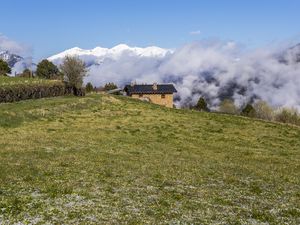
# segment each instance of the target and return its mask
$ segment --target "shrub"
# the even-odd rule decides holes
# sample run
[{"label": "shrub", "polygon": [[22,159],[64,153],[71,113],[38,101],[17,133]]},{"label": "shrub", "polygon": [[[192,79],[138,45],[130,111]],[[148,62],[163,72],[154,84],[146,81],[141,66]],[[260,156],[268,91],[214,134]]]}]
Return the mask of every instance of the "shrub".
[{"label": "shrub", "polygon": [[21,77],[28,78],[32,78],[33,76],[32,77],[32,72],[28,69],[24,69],[22,73],[18,75]]},{"label": "shrub", "polygon": [[254,107],[256,113],[255,113],[257,118],[263,119],[266,120],[272,120],[274,117],[273,107],[269,106],[267,102],[260,100],[255,103],[253,107]]},{"label": "shrub", "polygon": [[237,108],[232,100],[228,99],[223,100],[220,104],[219,109],[220,112],[231,114],[237,114],[238,111]]},{"label": "shrub", "polygon": [[0,86],[0,102],[11,102],[29,99],[35,99],[49,97],[61,96],[67,94],[71,94],[71,92],[66,92],[66,89],[64,83],[60,81],[55,81],[47,83],[45,82],[37,83],[33,83],[29,84],[27,83],[12,85],[8,85]]},{"label": "shrub", "polygon": [[300,125],[300,116],[297,111],[297,110],[294,109],[282,108],[275,114],[275,121],[281,122],[284,123],[288,123],[296,125]]},{"label": "shrub", "polygon": [[55,65],[51,62],[46,59],[44,59],[37,65],[36,76],[40,78],[49,79],[61,79],[61,74],[58,69],[56,65]]},{"label": "shrub", "polygon": [[94,89],[93,84],[92,86],[91,82],[88,82],[86,85],[85,89],[87,93],[89,93],[93,91]]},{"label": "shrub", "polygon": [[208,106],[207,108],[207,103],[203,97],[200,97],[195,107],[196,110],[203,111],[209,111]]},{"label": "shrub", "polygon": [[247,104],[242,110],[241,115],[244,116],[250,117],[254,117],[256,116],[256,112],[254,108],[251,104]]},{"label": "shrub", "polygon": [[65,94],[68,95],[66,94],[71,94],[77,96],[85,96],[86,92],[85,88],[80,87],[80,88],[75,87],[69,83],[68,82],[64,82],[65,86]]},{"label": "shrub", "polygon": [[105,83],[104,90],[104,91],[108,91],[113,90],[118,88],[119,87],[115,84],[113,83],[107,83],[106,85]]}]

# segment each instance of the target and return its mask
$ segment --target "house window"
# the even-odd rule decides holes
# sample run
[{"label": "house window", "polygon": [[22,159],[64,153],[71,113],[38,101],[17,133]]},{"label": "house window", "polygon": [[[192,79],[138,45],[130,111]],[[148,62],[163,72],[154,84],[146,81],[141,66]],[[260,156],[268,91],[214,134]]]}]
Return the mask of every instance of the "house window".
[{"label": "house window", "polygon": [[143,94],[139,94],[139,98],[142,98],[143,96]]},{"label": "house window", "polygon": [[165,94],[162,94],[161,97],[163,99],[166,97]]}]

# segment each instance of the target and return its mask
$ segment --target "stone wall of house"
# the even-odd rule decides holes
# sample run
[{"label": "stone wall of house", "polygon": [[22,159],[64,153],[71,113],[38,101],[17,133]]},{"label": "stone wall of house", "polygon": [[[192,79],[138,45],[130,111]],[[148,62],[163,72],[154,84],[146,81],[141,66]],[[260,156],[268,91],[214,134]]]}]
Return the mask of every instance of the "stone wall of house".
[{"label": "stone wall of house", "polygon": [[144,94],[142,95],[134,94],[130,97],[143,100],[144,99],[149,99],[150,102],[156,104],[162,105],[171,108],[173,108],[173,94],[163,94],[165,95],[159,94]]}]

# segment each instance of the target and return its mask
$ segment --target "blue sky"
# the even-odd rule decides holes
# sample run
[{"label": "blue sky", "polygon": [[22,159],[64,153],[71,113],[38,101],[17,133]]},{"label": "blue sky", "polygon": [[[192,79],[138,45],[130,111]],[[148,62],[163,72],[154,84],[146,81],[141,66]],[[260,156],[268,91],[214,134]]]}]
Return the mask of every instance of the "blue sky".
[{"label": "blue sky", "polygon": [[217,38],[223,40],[233,40],[250,47],[256,47],[275,42],[293,39],[299,39],[300,29],[299,23],[300,19],[300,0],[294,0],[203,0],[114,0],[104,1],[96,0],[25,0],[0,0],[1,9],[0,18],[0,33],[11,39],[29,46],[35,59],[40,59],[72,47],[91,48],[98,46],[111,47],[120,43],[124,43],[134,46],[142,46],[155,45],[167,48],[176,48],[192,41],[210,38]]}]

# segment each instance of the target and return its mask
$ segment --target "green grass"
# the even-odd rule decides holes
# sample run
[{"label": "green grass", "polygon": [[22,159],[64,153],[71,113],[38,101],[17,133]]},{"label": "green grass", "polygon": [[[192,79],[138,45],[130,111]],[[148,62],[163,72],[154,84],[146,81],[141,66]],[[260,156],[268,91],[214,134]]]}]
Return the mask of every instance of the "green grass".
[{"label": "green grass", "polygon": [[53,224],[117,224],[121,223],[140,224],[300,224],[300,128],[234,116],[169,109],[123,97],[114,97],[106,95],[90,95],[84,98],[68,97],[25,101],[0,105],[0,224],[20,223],[43,224],[47,222]]},{"label": "green grass", "polygon": [[61,82],[62,81],[52,80],[43,79],[35,78],[30,78],[16,77],[12,77],[0,76],[0,87],[5,87],[9,86],[22,85],[26,84],[27,85],[46,84],[51,84],[59,82]]}]

